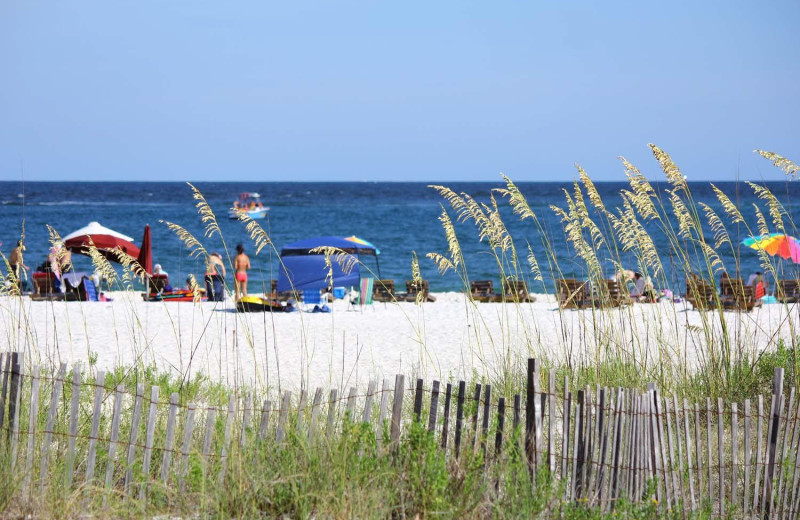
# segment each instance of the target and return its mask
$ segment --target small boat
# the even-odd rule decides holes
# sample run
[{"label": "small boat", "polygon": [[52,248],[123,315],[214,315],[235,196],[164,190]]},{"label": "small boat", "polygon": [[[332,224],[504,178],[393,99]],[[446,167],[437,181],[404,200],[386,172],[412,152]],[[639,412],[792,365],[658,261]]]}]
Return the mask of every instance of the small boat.
[{"label": "small boat", "polygon": [[237,201],[234,201],[233,206],[229,211],[228,215],[230,219],[238,219],[241,214],[245,214],[250,218],[255,220],[264,219],[270,208],[263,205],[260,199],[260,194],[255,192],[243,192]]}]

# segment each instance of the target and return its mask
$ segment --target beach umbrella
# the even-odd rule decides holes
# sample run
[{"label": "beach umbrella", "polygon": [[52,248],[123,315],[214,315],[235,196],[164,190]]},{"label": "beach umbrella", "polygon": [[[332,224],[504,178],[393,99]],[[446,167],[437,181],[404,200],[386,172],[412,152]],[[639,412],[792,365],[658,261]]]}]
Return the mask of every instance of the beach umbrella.
[{"label": "beach umbrella", "polygon": [[91,222],[86,226],[73,232],[63,238],[64,246],[72,252],[82,254],[88,255],[90,239],[101,253],[110,260],[114,261],[118,261],[117,256],[111,252],[116,248],[135,258],[139,256],[140,250],[133,242],[133,238],[103,226],[97,222]]},{"label": "beach umbrella", "polygon": [[800,243],[797,238],[780,233],[773,233],[768,235],[753,236],[749,237],[742,241],[743,245],[755,250],[763,250],[768,254],[786,259],[790,259],[795,263],[800,263]]},{"label": "beach umbrella", "polygon": [[[379,251],[374,245],[367,241],[356,237],[339,237],[325,236],[302,240],[284,246],[281,251],[281,259],[282,265],[278,275],[278,292],[294,290],[309,290],[326,288],[331,283],[327,279],[328,269],[325,263],[325,255],[311,252],[315,248],[326,246],[339,249],[350,255],[363,256],[377,256]],[[332,260],[331,265],[334,286],[358,286],[360,278],[360,270],[357,262],[347,273],[338,262]]]},{"label": "beach umbrella", "polygon": [[375,253],[376,261],[376,266],[378,274],[378,279],[382,278],[380,269],[379,258],[380,250],[370,242],[360,238],[354,235],[349,237],[345,237],[345,240],[350,241],[363,246],[374,249]]},{"label": "beach umbrella", "polygon": [[139,264],[145,271],[148,275],[152,274],[153,268],[150,225],[145,225],[144,232],[139,254],[137,257],[137,261]]}]

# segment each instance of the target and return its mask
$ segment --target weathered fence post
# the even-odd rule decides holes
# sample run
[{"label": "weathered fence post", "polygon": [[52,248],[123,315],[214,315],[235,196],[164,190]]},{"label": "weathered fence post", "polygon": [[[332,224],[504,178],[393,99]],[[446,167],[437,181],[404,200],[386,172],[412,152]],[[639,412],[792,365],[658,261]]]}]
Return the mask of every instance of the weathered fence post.
[{"label": "weathered fence post", "polygon": [[7,353],[0,353],[0,374],[2,377],[2,384],[0,387],[0,429],[2,429],[4,423],[5,417],[6,400],[8,384],[8,380],[10,372],[11,360],[11,352]]},{"label": "weathered fence post", "polygon": [[73,365],[70,414],[69,429],[68,452],[67,463],[65,467],[66,475],[66,481],[65,492],[71,488],[73,478],[75,451],[75,447],[77,435],[78,418],[80,399],[81,365],[78,362]]},{"label": "weathered fence post", "polygon": [[16,463],[19,440],[19,424],[21,391],[22,382],[21,353],[12,353],[11,382],[9,396],[9,424],[10,428],[8,433],[10,437],[11,444],[11,468],[14,469]]},{"label": "weathered fence post", "polygon": [[310,423],[308,431],[308,440],[311,441],[317,430],[318,426],[318,420],[323,392],[322,388],[317,388],[313,399],[311,416]]},{"label": "weathered fence post", "polygon": [[133,416],[132,417],[128,449],[126,460],[126,469],[124,486],[125,498],[126,500],[132,483],[133,471],[133,467],[135,459],[135,455],[138,438],[141,414],[144,392],[144,384],[138,383],[136,387],[136,393]]},{"label": "weathered fence post", "polygon": [[438,409],[438,405],[439,391],[440,385],[439,381],[434,380],[432,386],[431,399],[428,422],[428,431],[433,434],[435,431],[437,419]]},{"label": "weathered fence post", "polygon": [[168,415],[162,461],[160,472],[160,480],[166,484],[168,480],[173,448],[176,418],[177,414],[179,397],[178,393],[172,393],[170,397],[170,405]]},{"label": "weathered fence post", "polygon": [[329,401],[327,422],[326,429],[326,437],[331,438],[335,431],[335,426],[336,406],[338,394],[338,390],[333,388],[330,392]]},{"label": "weathered fence post", "polygon": [[391,382],[387,379],[383,379],[382,386],[381,397],[379,409],[379,418],[376,430],[377,449],[380,450],[383,439],[386,416],[388,408],[389,397],[389,393],[391,389]]},{"label": "weathered fence post", "polygon": [[250,428],[250,424],[253,406],[253,398],[252,391],[250,391],[247,396],[244,407],[243,412],[243,416],[242,425],[240,433],[240,437],[239,442],[240,448],[244,448],[247,440],[248,432]]},{"label": "weathered fence post", "polygon": [[405,388],[405,376],[397,373],[395,384],[394,397],[392,410],[391,433],[391,442],[396,450],[400,439],[402,410],[403,400]]},{"label": "weathered fence post", "polygon": [[236,412],[236,407],[237,401],[234,395],[230,395],[229,398],[225,425],[223,442],[220,459],[221,465],[218,477],[218,483],[221,487],[223,485],[227,468],[227,462],[230,450],[233,425]]},{"label": "weathered fence post", "polygon": [[271,401],[265,400],[262,406],[260,423],[258,437],[259,442],[263,442],[267,435],[268,424],[271,408]]},{"label": "weathered fence post", "polygon": [[418,424],[421,420],[422,401],[423,387],[424,383],[423,379],[417,379],[416,383],[413,413],[414,415],[414,421]]},{"label": "weathered fence post", "polygon": [[[377,382],[370,380],[368,386],[367,394],[365,398],[365,402],[364,411],[362,417],[362,423],[369,423],[371,419],[372,415],[372,407],[373,395],[376,390]],[[321,388],[319,391],[321,395]]]},{"label": "weathered fence post", "polygon": [[452,393],[452,384],[447,382],[445,393],[445,402],[443,415],[442,434],[441,447],[446,453],[448,438],[448,434],[450,414],[451,401]]},{"label": "weathered fence post", "polygon": [[487,441],[489,424],[490,414],[491,390],[491,385],[485,385],[484,398],[484,404],[481,433],[481,443],[482,455],[485,463],[487,455]]},{"label": "weathered fence post", "polygon": [[279,412],[279,420],[276,432],[276,440],[278,444],[282,443],[284,439],[286,430],[286,425],[290,404],[291,392],[285,390]]},{"label": "weathered fence post", "polygon": [[155,429],[155,425],[157,418],[157,411],[159,392],[159,387],[155,385],[151,387],[151,394],[148,415],[148,420],[146,426],[146,433],[142,469],[144,481],[140,487],[139,498],[141,500],[145,499],[148,485],[150,478],[150,469],[154,439]]},{"label": "weathered fence post", "polygon": [[459,458],[463,424],[464,401],[465,399],[466,385],[464,381],[459,381],[459,389],[457,399],[456,421],[454,441],[455,449],[455,459]]},{"label": "weathered fence post", "polygon": [[39,389],[40,368],[37,364],[33,369],[31,388],[31,394],[29,414],[29,423],[28,428],[25,473],[25,489],[30,495],[31,491],[31,478],[33,470],[33,459],[35,447],[35,436],[38,423]]},{"label": "weathered fence post", "polygon": [[535,359],[529,358],[527,364],[526,403],[525,432],[524,443],[528,466],[531,479],[533,479],[535,475],[536,454],[535,453],[535,424],[536,418],[534,382],[537,364]]},{"label": "weathered fence post", "polygon": [[85,476],[85,484],[90,485],[94,476],[96,457],[96,448],[98,439],[105,380],[105,372],[99,371],[96,376],[95,387],[95,391],[92,416],[91,431],[89,441],[87,466]]},{"label": "weathered fence post", "polygon": [[764,490],[764,517],[768,519],[772,511],[773,499],[773,483],[776,459],[777,447],[777,439],[780,425],[781,413],[783,407],[784,397],[782,393],[783,386],[784,372],[784,368],[775,368],[773,383],[773,392],[776,397],[774,405],[771,414],[771,434],[769,438],[768,464]]},{"label": "weathered fence post", "polygon": [[502,448],[503,434],[505,418],[505,397],[500,397],[498,401],[498,423],[496,432],[495,437],[495,458],[498,459],[500,458]]},{"label": "weathered fence post", "polygon": [[47,474],[49,459],[49,451],[55,426],[55,421],[58,411],[58,405],[61,398],[63,383],[67,367],[66,363],[61,363],[54,383],[48,410],[48,416],[44,440],[42,447],[42,453],[40,463],[40,494],[44,494],[44,488]]},{"label": "weathered fence post", "polygon": [[183,492],[185,488],[185,478],[188,472],[191,449],[191,442],[194,425],[194,419],[196,411],[196,403],[189,403],[184,427],[184,433],[181,451],[182,459],[178,475],[179,481],[179,491]]},{"label": "weathered fence post", "polygon": [[104,484],[106,492],[104,495],[103,504],[106,505],[108,496],[107,493],[112,484],[117,452],[121,417],[121,413],[124,390],[123,385],[118,385],[115,389],[115,395],[112,415],[111,434],[109,444],[106,467],[105,480]]}]

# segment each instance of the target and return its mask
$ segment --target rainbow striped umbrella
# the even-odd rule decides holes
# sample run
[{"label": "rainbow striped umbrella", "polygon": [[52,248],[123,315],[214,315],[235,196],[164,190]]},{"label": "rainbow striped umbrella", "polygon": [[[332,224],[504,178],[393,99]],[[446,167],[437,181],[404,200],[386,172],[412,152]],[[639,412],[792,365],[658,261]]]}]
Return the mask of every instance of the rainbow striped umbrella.
[{"label": "rainbow striped umbrella", "polygon": [[379,249],[374,245],[368,241],[353,235],[354,236],[345,237],[345,240],[364,246],[369,247],[375,250],[376,255],[380,253]]},{"label": "rainbow striped umbrella", "polygon": [[767,235],[747,237],[741,244],[755,250],[762,250],[771,255],[777,255],[785,259],[790,259],[795,263],[800,263],[800,241],[794,237],[779,233],[774,233]]}]

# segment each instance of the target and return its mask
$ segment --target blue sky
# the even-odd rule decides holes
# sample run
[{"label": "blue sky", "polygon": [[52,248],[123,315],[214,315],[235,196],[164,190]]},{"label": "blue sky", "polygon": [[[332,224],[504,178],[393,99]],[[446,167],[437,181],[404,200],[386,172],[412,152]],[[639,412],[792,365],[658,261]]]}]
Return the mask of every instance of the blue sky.
[{"label": "blue sky", "polygon": [[158,1],[0,1],[0,180],[20,180],[23,163],[25,180],[115,180],[402,181],[497,180],[500,171],[519,181],[571,180],[579,161],[595,180],[625,180],[617,156],[624,155],[656,179],[658,169],[645,144],[654,142],[669,152],[691,180],[782,179],[782,174],[751,153],[754,148],[773,150],[800,162],[800,30],[800,2],[630,2],[302,2],[170,0]]}]

